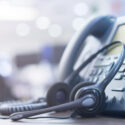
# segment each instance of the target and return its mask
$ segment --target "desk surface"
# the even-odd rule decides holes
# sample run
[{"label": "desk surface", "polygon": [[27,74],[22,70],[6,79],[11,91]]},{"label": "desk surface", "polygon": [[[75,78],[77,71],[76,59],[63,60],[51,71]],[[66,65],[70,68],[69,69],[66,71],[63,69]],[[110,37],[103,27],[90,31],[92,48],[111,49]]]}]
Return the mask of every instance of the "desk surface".
[{"label": "desk surface", "polygon": [[46,125],[125,125],[125,119],[107,118],[109,117],[100,117],[96,118],[92,118],[84,119],[75,120],[71,119],[63,120],[47,119],[31,120],[22,120],[17,122],[13,122],[10,120],[0,120],[0,124],[3,125],[43,125],[41,124]]},{"label": "desk surface", "polygon": [[48,118],[40,119],[34,119],[36,120],[30,119],[31,120],[27,119],[22,119],[24,120],[14,122],[10,120],[0,120],[0,125],[43,125],[41,124],[46,125],[125,125],[125,118],[115,118],[111,117],[97,116],[99,117],[90,118],[74,119],[46,119]]}]

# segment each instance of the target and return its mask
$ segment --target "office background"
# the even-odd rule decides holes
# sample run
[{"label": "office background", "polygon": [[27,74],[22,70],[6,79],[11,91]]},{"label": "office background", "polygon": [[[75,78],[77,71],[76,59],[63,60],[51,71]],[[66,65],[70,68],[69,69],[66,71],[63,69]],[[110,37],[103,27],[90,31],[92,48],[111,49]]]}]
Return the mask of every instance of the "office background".
[{"label": "office background", "polygon": [[80,27],[86,23],[87,19],[95,15],[102,14],[111,14],[115,16],[121,16],[125,15],[125,0],[64,0],[60,1],[58,0],[0,0],[0,101],[14,99],[24,99],[35,98],[45,96],[46,92],[51,85],[58,79],[58,64],[65,47],[68,43],[73,35],[80,29]]}]

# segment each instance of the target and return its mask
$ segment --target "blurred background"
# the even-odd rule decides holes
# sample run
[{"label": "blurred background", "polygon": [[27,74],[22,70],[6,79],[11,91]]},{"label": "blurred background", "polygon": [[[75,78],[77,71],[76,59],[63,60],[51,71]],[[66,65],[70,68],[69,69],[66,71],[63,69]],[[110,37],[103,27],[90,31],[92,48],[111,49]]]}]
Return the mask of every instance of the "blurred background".
[{"label": "blurred background", "polygon": [[58,70],[58,66],[60,59],[65,47],[68,43],[74,34],[81,26],[85,24],[87,19],[94,15],[99,14],[111,14],[117,16],[121,16],[125,15],[125,0],[61,0],[63,1],[57,0],[0,0],[0,101],[14,99],[24,99],[35,98],[39,97],[44,96],[47,90],[57,79]]}]

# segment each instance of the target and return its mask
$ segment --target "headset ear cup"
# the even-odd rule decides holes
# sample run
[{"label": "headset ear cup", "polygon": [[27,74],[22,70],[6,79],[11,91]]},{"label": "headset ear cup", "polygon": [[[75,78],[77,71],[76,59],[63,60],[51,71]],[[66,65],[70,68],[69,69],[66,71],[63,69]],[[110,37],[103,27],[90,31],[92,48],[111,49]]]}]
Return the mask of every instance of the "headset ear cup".
[{"label": "headset ear cup", "polygon": [[73,101],[77,91],[81,88],[86,86],[94,84],[95,83],[87,82],[80,82],[82,83],[78,83],[72,90],[69,97],[70,101]]},{"label": "headset ear cup", "polygon": [[46,98],[48,106],[53,106],[65,103],[69,101],[69,96],[70,90],[69,86],[65,83],[57,83],[53,85],[49,90],[47,94],[47,100]]},{"label": "headset ear cup", "polygon": [[[106,102],[105,104],[105,102],[106,100],[104,91],[103,93],[100,93],[100,91],[97,91],[93,89],[94,90],[87,90],[86,93],[88,91],[90,93],[94,92],[94,94],[96,98],[96,102],[94,106],[90,108],[78,108],[76,111],[76,113],[83,117],[92,117],[97,115],[98,114],[102,113],[104,110]],[[85,94],[83,91],[83,96]]]},{"label": "headset ear cup", "polygon": [[[82,82],[84,83],[80,83],[74,87],[71,93],[70,98],[71,101],[79,98],[84,97],[84,96],[90,94],[88,95],[93,95],[94,99],[95,100],[96,100],[95,104],[91,107],[84,107],[76,109],[75,112],[81,116],[86,117],[90,117],[94,116],[99,113],[103,111],[105,104],[105,94],[104,92],[100,92],[97,88],[96,90],[94,86],[95,84],[96,83],[88,82]],[[87,89],[87,87],[88,87],[90,88]],[[85,87],[86,89],[84,90]],[[81,89],[82,87],[83,89]]]}]

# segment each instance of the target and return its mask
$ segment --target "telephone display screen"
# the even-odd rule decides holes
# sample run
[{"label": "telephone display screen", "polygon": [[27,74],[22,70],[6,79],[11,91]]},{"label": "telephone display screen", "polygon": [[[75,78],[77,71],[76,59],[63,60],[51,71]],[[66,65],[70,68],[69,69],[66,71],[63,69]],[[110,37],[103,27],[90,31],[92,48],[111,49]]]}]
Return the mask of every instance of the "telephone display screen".
[{"label": "telephone display screen", "polygon": [[[120,41],[124,43],[125,45],[125,25],[120,25],[122,26],[119,26],[116,32],[112,41],[112,42],[116,41]],[[120,45],[118,46],[113,49],[109,50],[107,54],[110,55],[116,55],[120,53],[122,48],[121,47]]]}]

